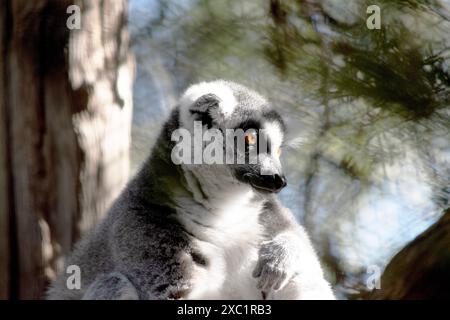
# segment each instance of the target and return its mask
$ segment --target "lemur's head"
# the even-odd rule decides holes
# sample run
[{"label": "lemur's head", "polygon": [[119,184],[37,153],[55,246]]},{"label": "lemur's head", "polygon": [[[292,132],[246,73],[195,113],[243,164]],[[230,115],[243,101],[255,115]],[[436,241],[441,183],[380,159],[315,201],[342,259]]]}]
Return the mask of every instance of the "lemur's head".
[{"label": "lemur's head", "polygon": [[[211,82],[205,82],[194,85],[185,92],[180,101],[179,123],[182,128],[187,129],[192,136],[201,128],[203,133],[203,158],[211,154],[215,161],[213,165],[216,168],[221,165],[221,169],[226,169],[240,183],[251,185],[255,189],[262,192],[277,192],[286,186],[286,180],[281,167],[280,158],[285,130],[285,125],[279,114],[274,110],[266,99],[257,93],[241,85],[234,83],[220,80]],[[223,147],[214,151],[205,148],[210,141],[220,142]],[[207,159],[203,159],[206,163],[212,163]],[[194,146],[192,146],[193,153],[195,153]],[[206,131],[210,132],[205,135]]]}]

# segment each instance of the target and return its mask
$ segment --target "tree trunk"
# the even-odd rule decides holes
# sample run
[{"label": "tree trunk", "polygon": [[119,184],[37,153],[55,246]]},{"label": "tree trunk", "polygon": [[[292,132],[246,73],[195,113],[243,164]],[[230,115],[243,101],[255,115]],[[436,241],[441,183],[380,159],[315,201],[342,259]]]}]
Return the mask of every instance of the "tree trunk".
[{"label": "tree trunk", "polygon": [[[41,298],[48,282],[62,268],[63,258],[83,232],[97,222],[123,186],[128,176],[132,93],[133,61],[128,49],[126,0],[58,0],[4,0],[5,4],[0,7],[0,46],[3,58],[0,64],[0,117],[0,188],[7,191],[0,195],[0,286],[0,297],[35,299]],[[72,3],[81,7],[81,29],[69,30],[66,23],[71,14],[66,10]]]},{"label": "tree trunk", "polygon": [[[9,171],[7,141],[7,136],[8,132],[6,114],[6,98],[3,91],[6,87],[6,64],[3,58],[0,61],[0,299],[5,299],[9,297],[10,287],[10,239],[9,228],[10,216]],[[4,54],[6,49],[5,44],[7,40],[7,33],[5,29],[6,11],[0,7],[0,56],[5,56]]]},{"label": "tree trunk", "polygon": [[381,279],[381,289],[374,292],[368,297],[372,299],[450,299],[450,209],[448,209],[441,219],[426,231],[420,235],[394,256],[386,268]]}]

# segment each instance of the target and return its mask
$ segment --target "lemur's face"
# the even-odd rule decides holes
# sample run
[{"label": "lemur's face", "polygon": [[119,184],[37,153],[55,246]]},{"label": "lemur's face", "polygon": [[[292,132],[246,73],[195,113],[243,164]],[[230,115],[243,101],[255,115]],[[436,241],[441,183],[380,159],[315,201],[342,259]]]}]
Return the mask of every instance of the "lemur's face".
[{"label": "lemur's face", "polygon": [[255,189],[262,192],[278,192],[287,185],[280,161],[285,126],[280,116],[273,110],[265,99],[258,94],[238,84],[222,81],[197,84],[188,89],[181,99],[180,108],[180,125],[194,133],[194,121],[201,121],[203,132],[208,130],[220,133],[223,139],[223,161],[221,166],[226,167],[235,179],[242,183],[250,185]]}]

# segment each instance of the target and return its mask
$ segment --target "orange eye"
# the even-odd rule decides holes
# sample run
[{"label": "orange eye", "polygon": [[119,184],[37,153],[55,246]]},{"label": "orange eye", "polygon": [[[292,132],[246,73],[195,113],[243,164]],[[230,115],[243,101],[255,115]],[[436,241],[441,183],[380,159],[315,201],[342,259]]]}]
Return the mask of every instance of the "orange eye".
[{"label": "orange eye", "polygon": [[257,141],[256,133],[254,132],[250,132],[252,133],[247,133],[245,136],[245,140],[248,145],[255,145]]},{"label": "orange eye", "polygon": [[281,147],[277,149],[277,153],[278,157],[280,157],[282,153],[282,148]]}]

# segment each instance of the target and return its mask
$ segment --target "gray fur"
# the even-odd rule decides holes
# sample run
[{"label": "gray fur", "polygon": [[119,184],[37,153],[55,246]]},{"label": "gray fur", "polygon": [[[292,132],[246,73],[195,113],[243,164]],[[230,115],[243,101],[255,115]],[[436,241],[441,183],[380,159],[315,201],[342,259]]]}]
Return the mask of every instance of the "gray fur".
[{"label": "gray fur", "polygon": [[[295,222],[290,211],[282,206],[273,193],[257,191],[242,176],[242,172],[256,173],[258,167],[227,165],[176,165],[171,161],[170,154],[174,144],[171,140],[171,133],[188,121],[193,121],[199,112],[209,112],[203,116],[211,117],[211,126],[219,128],[232,128],[248,121],[278,121],[280,129],[284,130],[284,125],[265,99],[256,93],[234,83],[220,81],[207,84],[204,95],[192,102],[186,97],[173,112],[163,129],[150,157],[115,202],[102,222],[88,235],[80,241],[65,265],[78,265],[81,269],[81,290],[69,290],[66,285],[67,275],[63,272],[51,285],[48,292],[48,299],[200,299],[204,298],[229,299],[333,299],[333,294],[328,284],[324,279],[320,265],[310,242],[302,227]],[[225,90],[214,90],[216,84],[231,89],[236,105],[227,111],[222,110]],[[183,117],[184,108],[196,108],[200,110],[191,110]],[[279,173],[281,166],[276,165],[273,170]],[[205,89],[200,85],[200,93]]]}]

